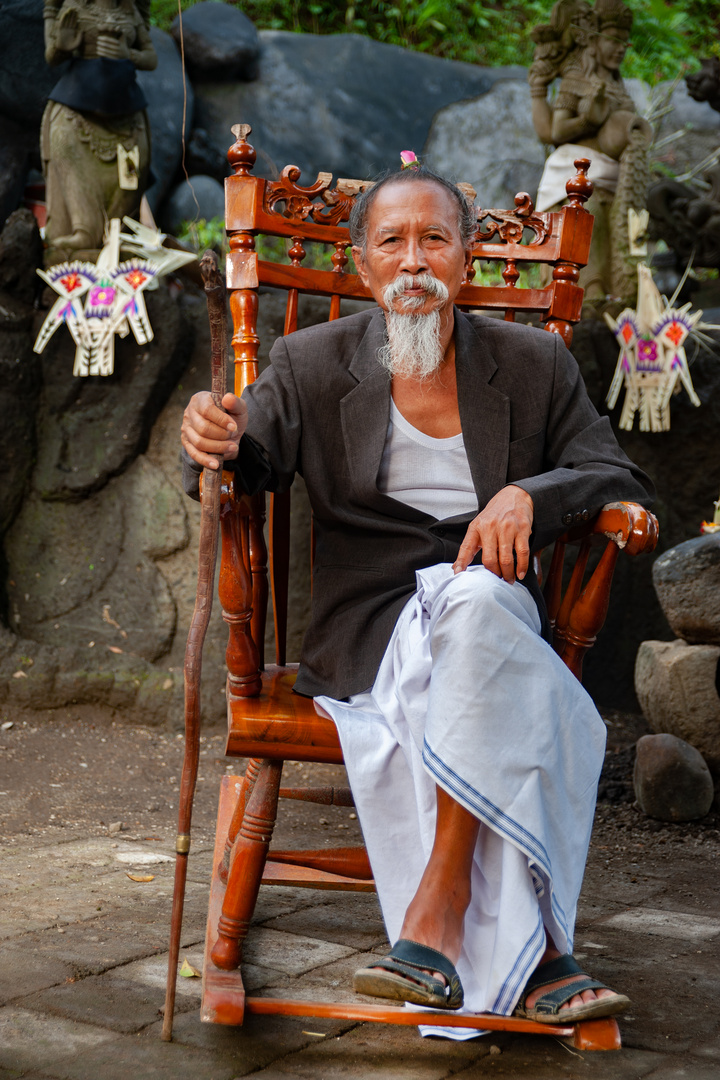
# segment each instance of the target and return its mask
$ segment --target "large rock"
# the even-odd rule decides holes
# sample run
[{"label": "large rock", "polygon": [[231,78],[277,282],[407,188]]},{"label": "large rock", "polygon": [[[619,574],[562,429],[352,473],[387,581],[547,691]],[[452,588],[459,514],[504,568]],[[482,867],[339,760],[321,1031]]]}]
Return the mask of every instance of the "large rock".
[{"label": "large rock", "polygon": [[635,688],[644,714],[654,732],[673,734],[694,746],[703,756],[714,776],[720,776],[720,697],[718,693],[718,662],[720,658],[720,647],[709,645],[690,645],[676,638],[673,642],[644,641],[638,651],[635,670]]},{"label": "large rock", "polygon": [[694,820],[705,816],[711,808],[714,796],[714,787],[711,775],[702,756],[695,747],[671,734],[656,734],[641,737],[638,742],[633,778],[636,797],[642,811],[649,816],[664,821],[680,822]]},{"label": "large rock", "polygon": [[116,339],[115,370],[111,376],[79,378],[73,375],[74,344],[64,327],[60,327],[42,354],[43,386],[39,408],[43,437],[38,447],[34,486],[43,499],[76,499],[100,490],[111,477],[123,472],[147,444],[152,425],[187,363],[192,341],[177,305],[170,296],[166,286],[162,285],[156,292],[146,293],[148,313],[155,337],[148,345],[138,346],[131,334],[122,340]]},{"label": "large rock", "polygon": [[[184,52],[188,69],[194,79],[232,80],[237,79],[251,80],[257,77],[260,44],[257,31],[251,20],[238,9],[216,0],[206,0],[195,4],[182,14],[182,34],[184,41]],[[180,46],[180,16],[172,24],[171,33]]]},{"label": "large rock", "polygon": [[21,203],[29,171],[40,166],[40,161],[37,134],[33,129],[28,130],[24,125],[16,123],[4,116],[0,115],[0,228],[8,217]]},{"label": "large rock", "polygon": [[249,84],[205,83],[196,85],[196,123],[207,131],[215,146],[224,153],[232,141],[231,126],[244,121],[253,126],[251,141],[258,151],[256,174],[273,177],[288,163],[302,168],[301,183],[311,184],[318,171],[330,171],[342,177],[369,177],[388,167],[397,167],[402,149],[423,149],[434,113],[447,104],[486,93],[499,80],[524,78],[524,68],[487,68],[451,61],[377,42],[354,34],[320,36],[279,31],[260,31],[262,48],[258,81]]},{"label": "large rock", "polygon": [[13,630],[36,642],[99,650],[102,654],[111,648],[152,662],[168,652],[175,633],[176,608],[166,581],[156,561],[188,545],[186,513],[181,496],[162,473],[140,458],[124,475],[109,483],[92,499],[47,502],[34,493],[25,503],[6,539],[6,555],[10,572],[9,601]]},{"label": "large rock", "polygon": [[[683,135],[662,150],[659,160],[669,166],[676,175],[680,175],[702,161],[720,145],[720,113],[714,111],[708,102],[699,102],[691,99],[685,82],[681,81],[669,96],[670,111],[659,120],[658,139],[682,130]],[[654,92],[659,95],[670,90],[671,84],[667,82],[658,85]]]},{"label": "large rock", "polygon": [[188,78],[183,86],[182,63],[177,47],[171,36],[151,26],[151,37],[158,59],[157,67],[152,71],[137,71],[137,79],[147,99],[151,133],[151,164],[153,183],[145,193],[153,213],[157,210],[170,187],[181,162],[182,155],[183,115],[185,115],[185,140],[189,139],[193,122],[194,104],[193,88]]},{"label": "large rock", "polygon": [[532,121],[530,89],[526,79],[498,82],[488,93],[468,101],[461,101],[439,110],[434,117],[423,155],[425,163],[440,173],[456,180],[471,183],[478,193],[477,203],[483,207],[513,208],[515,195],[520,191],[528,191],[534,199],[543,170],[545,158],[543,146],[536,137]]},{"label": "large rock", "polygon": [[35,455],[35,426],[40,368],[39,358],[32,352],[33,300],[39,280],[34,272],[42,259],[42,246],[34,217],[26,210],[17,210],[10,216],[0,236],[0,415],[2,419],[0,430],[0,535],[11,525],[26,491]]},{"label": "large rock", "polygon": [[171,233],[179,232],[183,223],[199,219],[210,220],[217,217],[225,218],[225,197],[224,186],[211,176],[194,175],[188,180],[184,180],[172,192],[164,204],[160,220],[164,229]]},{"label": "large rock", "polygon": [[720,534],[709,534],[693,538],[663,553],[653,564],[653,582],[664,613],[674,633],[690,643],[720,645]]},{"label": "large rock", "polygon": [[38,128],[50,92],[67,66],[63,64],[50,69],[44,58],[43,0],[4,0],[0,6],[0,41],[2,45],[2,63],[0,67],[0,112],[14,121],[20,122],[28,128]]}]

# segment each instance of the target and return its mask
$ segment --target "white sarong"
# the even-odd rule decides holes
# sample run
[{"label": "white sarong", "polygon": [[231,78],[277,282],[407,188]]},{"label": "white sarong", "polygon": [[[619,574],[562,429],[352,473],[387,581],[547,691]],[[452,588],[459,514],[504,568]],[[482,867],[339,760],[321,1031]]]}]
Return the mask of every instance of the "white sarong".
[{"label": "white sarong", "polygon": [[508,584],[480,566],[454,576],[451,564],[440,564],[417,572],[417,591],[402,610],[371,690],[343,702],[323,696],[316,699],[336,723],[390,941],[398,940],[405,913],[422,877],[434,840],[437,783],[481,821],[472,874],[472,901],[465,917],[464,946],[457,967],[465,992],[465,1011],[509,1014],[546,948],[545,927],[561,953],[571,952],[576,910],[586,859],[605,741],[605,726],[584,689],[540,635],[540,617],[530,593],[520,583]]}]

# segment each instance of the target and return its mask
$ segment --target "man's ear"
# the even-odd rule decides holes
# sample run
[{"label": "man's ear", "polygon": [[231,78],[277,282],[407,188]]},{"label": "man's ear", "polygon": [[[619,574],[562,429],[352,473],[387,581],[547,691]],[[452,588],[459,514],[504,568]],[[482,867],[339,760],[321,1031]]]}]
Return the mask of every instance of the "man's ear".
[{"label": "man's ear", "polygon": [[351,253],[358,275],[365,286],[369,288],[369,280],[365,266],[362,249],[356,245],[351,248]]},{"label": "man's ear", "polygon": [[473,253],[471,248],[466,250],[465,265],[465,276],[467,281],[471,280],[469,274],[471,270],[473,261]]}]

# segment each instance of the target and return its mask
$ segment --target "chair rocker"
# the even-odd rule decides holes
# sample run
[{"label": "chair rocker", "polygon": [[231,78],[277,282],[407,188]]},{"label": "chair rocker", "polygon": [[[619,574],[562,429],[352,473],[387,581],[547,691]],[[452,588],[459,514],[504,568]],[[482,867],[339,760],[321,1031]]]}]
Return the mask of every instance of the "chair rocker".
[{"label": "chair rocker", "polygon": [[[305,851],[269,849],[279,797],[352,807],[350,789],[281,787],[282,766],[286,760],[343,764],[335,723],[317,714],[311,700],[291,693],[297,666],[286,663],[290,494],[270,495],[268,580],[264,493],[250,498],[233,487],[232,474],[225,474],[221,515],[222,557],[218,591],[230,633],[227,651],[228,755],[250,758],[244,775],[222,778],[203,976],[202,1021],[240,1026],[246,1013],[328,1017],[418,1025],[419,1014],[400,1007],[351,1001],[340,1003],[245,996],[240,966],[244,944],[261,884],[372,892],[372,872],[363,846]],[[347,272],[349,238],[345,224],[362,182],[338,180],[333,188],[331,174],[320,174],[312,186],[299,187],[300,170],[289,165],[275,182],[252,175],[256,154],[248,141],[249,125],[234,126],[236,141],[227,154],[234,173],[226,180],[227,276],[234,330],[235,393],[239,395],[258,374],[258,286],[272,286],[287,291],[284,334],[296,329],[299,292],[330,297],[329,320],[339,318],[341,298],[374,301],[355,274]],[[502,311],[509,321],[519,311],[540,313],[545,327],[571,344],[572,324],[580,318],[582,297],[577,274],[588,258],[593,216],[583,206],[593,189],[586,173],[590,163],[582,158],[567,185],[569,204],[554,213],[536,214],[528,194],[518,194],[514,211],[479,210],[474,258],[499,264],[504,285],[476,286],[470,276],[457,298],[460,308]],[[606,506],[592,521],[575,523],[556,544],[544,588],[558,654],[579,679],[584,652],[591,647],[606,615],[613,569],[619,553],[634,555],[654,549],[658,523],[639,505],[619,503]],[[552,1027],[507,1016],[422,1012],[422,1023],[526,1032],[572,1038],[575,1047],[610,1050],[621,1045],[616,1020],[610,1018]],[[288,265],[262,261],[254,249],[259,233],[291,240]],[[553,277],[545,288],[517,288],[520,265],[545,263]],[[303,268],[306,242],[320,242],[333,248],[331,271]],[[269,589],[272,593],[277,663],[264,665],[263,648]],[[581,542],[568,587],[562,591],[562,572],[567,543]],[[583,587],[592,538],[608,541],[598,564]]]}]

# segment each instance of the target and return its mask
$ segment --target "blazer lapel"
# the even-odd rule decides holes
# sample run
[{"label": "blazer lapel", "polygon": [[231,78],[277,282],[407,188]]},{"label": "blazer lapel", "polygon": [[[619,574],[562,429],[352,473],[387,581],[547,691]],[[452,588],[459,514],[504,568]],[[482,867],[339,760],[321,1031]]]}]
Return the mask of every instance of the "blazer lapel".
[{"label": "blazer lapel", "polygon": [[460,415],[465,447],[472,477],[481,509],[506,482],[509,452],[510,428],[510,403],[508,397],[491,386],[490,381],[498,367],[482,336],[462,313],[455,308],[456,374]]},{"label": "blazer lapel", "polygon": [[377,361],[377,351],[385,342],[385,320],[379,308],[369,324],[348,369],[358,383],[340,402],[341,418],[346,457],[354,488],[364,500],[375,501],[380,494],[377,489],[376,482],[387,434],[390,412],[391,381],[388,373]]}]

